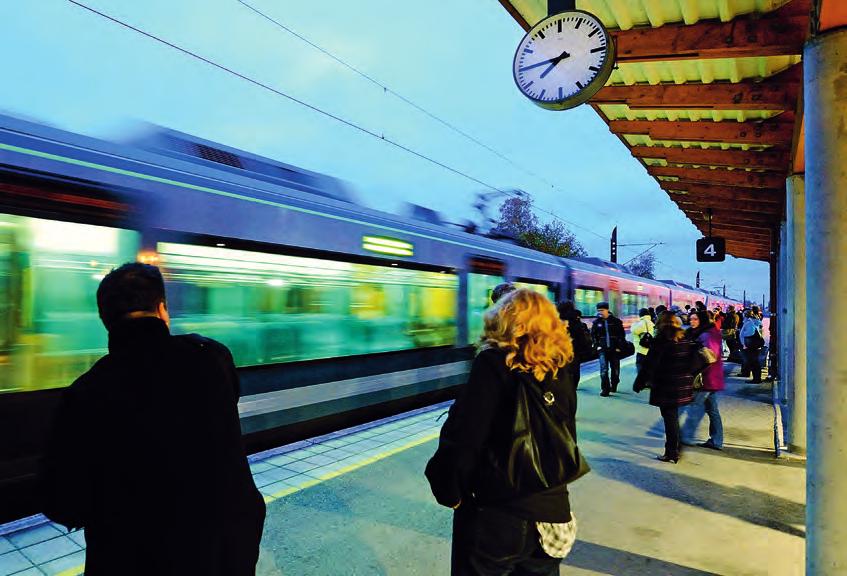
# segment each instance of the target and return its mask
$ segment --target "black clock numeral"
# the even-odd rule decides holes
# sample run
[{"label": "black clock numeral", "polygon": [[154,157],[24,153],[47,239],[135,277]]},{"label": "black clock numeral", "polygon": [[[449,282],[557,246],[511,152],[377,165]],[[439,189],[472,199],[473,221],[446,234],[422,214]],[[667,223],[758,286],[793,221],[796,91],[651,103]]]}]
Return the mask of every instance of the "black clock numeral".
[{"label": "black clock numeral", "polygon": [[557,22],[558,26],[558,33],[561,34],[562,30],[562,20],[560,20]]},{"label": "black clock numeral", "polygon": [[534,51],[528,48],[527,47],[524,51],[524,54],[530,54],[534,53]]},{"label": "black clock numeral", "polygon": [[535,82],[533,81],[531,81],[524,85],[524,88],[527,89]]},{"label": "black clock numeral", "polygon": [[579,89],[583,89],[585,87],[578,81],[576,81],[576,84]]},{"label": "black clock numeral", "polygon": [[589,39],[590,38],[594,36],[595,34],[599,32],[599,28],[595,28],[592,32],[588,34]]},{"label": "black clock numeral", "polygon": [[589,70],[591,70],[595,72],[599,72],[600,69],[594,66],[589,66]]},{"label": "black clock numeral", "polygon": [[544,33],[542,32],[538,32],[538,36],[542,39],[545,39]]},{"label": "black clock numeral", "polygon": [[576,30],[579,29],[580,26],[583,20],[582,18],[578,18],[576,21],[576,25],[574,29]]},{"label": "black clock numeral", "polygon": [[563,87],[560,86],[558,89],[558,98],[559,100],[563,99]]},{"label": "black clock numeral", "polygon": [[603,51],[606,49],[605,46],[600,46],[590,50],[590,53],[595,53]]},{"label": "black clock numeral", "polygon": [[539,97],[539,99],[543,99],[546,92],[546,89],[543,89],[540,94]]}]

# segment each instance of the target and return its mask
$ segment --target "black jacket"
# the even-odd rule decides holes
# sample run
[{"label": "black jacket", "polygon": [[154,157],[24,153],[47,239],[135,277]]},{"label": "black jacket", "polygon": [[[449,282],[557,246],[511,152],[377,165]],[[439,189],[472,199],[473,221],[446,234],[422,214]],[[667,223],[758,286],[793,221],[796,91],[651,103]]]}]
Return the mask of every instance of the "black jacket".
[{"label": "black jacket", "polygon": [[591,360],[594,357],[592,344],[587,329],[576,313],[570,313],[561,319],[568,322],[568,333],[572,340],[572,344],[575,356],[574,361],[570,367],[579,370],[580,362]]},{"label": "black jacket", "polygon": [[[438,448],[426,467],[426,474],[436,500],[444,506],[453,506],[461,500],[464,505],[494,506],[524,519],[551,522],[566,522],[571,520],[567,486],[558,486],[540,493],[528,494],[514,493],[503,472],[494,462],[513,445],[511,435],[516,406],[515,396],[519,378],[534,378],[529,374],[511,371],[506,367],[504,351],[488,349],[479,353],[474,362],[468,382],[462,389],[442,428]],[[548,377],[544,383],[545,389],[550,390],[568,418],[564,423],[576,440],[576,392],[569,372],[562,368],[555,379]]]},{"label": "black jacket", "polygon": [[54,430],[44,459],[42,475],[45,515],[71,528],[84,527],[87,547],[85,575],[254,575],[265,512],[264,502],[253,481],[242,446],[238,412],[239,382],[231,355],[225,345],[197,336],[171,336],[164,322],[155,317],[125,321],[110,331],[109,353],[65,390],[54,420]]},{"label": "black jacket", "polygon": [[657,335],[650,347],[643,369],[637,375],[633,388],[637,392],[650,385],[650,404],[659,407],[667,407],[678,406],[690,403],[694,399],[693,376],[706,367],[704,361],[698,353],[699,343],[686,338],[677,341],[672,330]]},{"label": "black jacket", "polygon": [[[605,350],[619,350],[621,342],[626,339],[626,336],[622,321],[618,318],[610,314],[607,319],[599,318],[595,319],[592,325],[591,332],[593,343],[598,349]],[[608,330],[610,339],[611,346],[606,346],[606,330]]]}]

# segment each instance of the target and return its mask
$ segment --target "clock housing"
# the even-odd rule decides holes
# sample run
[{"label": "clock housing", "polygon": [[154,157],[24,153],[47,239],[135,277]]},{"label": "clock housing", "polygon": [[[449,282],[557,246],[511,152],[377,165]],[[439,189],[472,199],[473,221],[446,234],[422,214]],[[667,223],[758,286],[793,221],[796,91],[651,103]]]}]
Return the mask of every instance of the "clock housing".
[{"label": "clock housing", "polygon": [[560,110],[572,108],[589,100],[608,80],[614,67],[615,49],[613,39],[597,16],[581,10],[569,10],[545,18],[528,31],[518,46],[513,62],[513,76],[516,84],[522,93],[535,104],[547,109]]}]

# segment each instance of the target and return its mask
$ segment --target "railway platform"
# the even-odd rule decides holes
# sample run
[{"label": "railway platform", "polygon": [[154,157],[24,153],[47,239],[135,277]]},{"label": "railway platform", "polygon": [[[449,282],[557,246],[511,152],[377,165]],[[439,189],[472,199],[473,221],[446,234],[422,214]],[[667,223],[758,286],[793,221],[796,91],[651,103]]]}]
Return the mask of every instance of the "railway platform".
[{"label": "railway platform", "polygon": [[[722,401],[726,440],[723,452],[690,447],[678,465],[660,463],[653,457],[662,450],[663,432],[658,410],[648,404],[646,394],[636,395],[628,387],[635,375],[632,363],[623,366],[620,392],[607,399],[600,397],[596,363],[584,366],[579,392],[578,429],[580,443],[594,470],[572,486],[572,505],[581,525],[577,545],[561,567],[562,575],[796,575],[804,572],[805,461],[773,457],[773,416],[770,384],[754,385],[731,375]],[[436,575],[449,573],[451,512],[434,503],[422,471],[434,449],[447,404],[439,404],[250,456],[255,481],[268,505],[258,571],[259,575]],[[0,576],[79,575],[84,564],[84,539],[37,516],[0,527]],[[728,370],[738,372],[737,365],[727,364]]]}]

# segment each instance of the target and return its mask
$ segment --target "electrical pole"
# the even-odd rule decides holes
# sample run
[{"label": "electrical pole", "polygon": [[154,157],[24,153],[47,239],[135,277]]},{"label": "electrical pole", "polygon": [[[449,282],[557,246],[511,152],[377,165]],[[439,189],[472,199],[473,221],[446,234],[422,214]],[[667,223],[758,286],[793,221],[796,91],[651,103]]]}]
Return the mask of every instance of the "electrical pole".
[{"label": "electrical pole", "polygon": [[610,241],[610,261],[613,263],[617,263],[617,251],[618,247],[617,240],[617,226],[613,229]]}]

